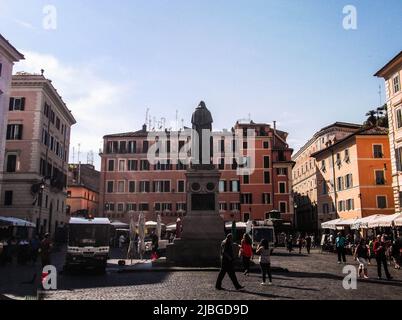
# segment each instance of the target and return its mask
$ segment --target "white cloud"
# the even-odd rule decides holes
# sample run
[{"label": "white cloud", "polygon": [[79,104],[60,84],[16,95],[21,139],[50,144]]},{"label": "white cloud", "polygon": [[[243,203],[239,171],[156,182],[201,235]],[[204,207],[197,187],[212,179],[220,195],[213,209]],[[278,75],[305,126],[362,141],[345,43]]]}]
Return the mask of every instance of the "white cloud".
[{"label": "white cloud", "polygon": [[[72,127],[70,151],[70,160],[72,160],[72,148],[75,147],[76,154],[80,143],[81,147],[81,161],[86,162],[86,153],[92,150],[97,154],[102,145],[102,137],[106,134],[131,130],[129,119],[124,111],[127,107],[126,101],[130,101],[129,96],[133,94],[132,84],[128,83],[117,83],[101,76],[96,72],[94,67],[89,63],[84,66],[77,65],[73,66],[65,64],[52,55],[35,52],[27,50],[21,50],[25,56],[25,60],[17,64],[15,68],[16,71],[23,71],[31,73],[39,73],[41,69],[45,69],[45,76],[50,79],[77,120],[77,124]],[[95,156],[95,164],[99,167],[99,157]],[[77,161],[77,154],[74,159]]]}]

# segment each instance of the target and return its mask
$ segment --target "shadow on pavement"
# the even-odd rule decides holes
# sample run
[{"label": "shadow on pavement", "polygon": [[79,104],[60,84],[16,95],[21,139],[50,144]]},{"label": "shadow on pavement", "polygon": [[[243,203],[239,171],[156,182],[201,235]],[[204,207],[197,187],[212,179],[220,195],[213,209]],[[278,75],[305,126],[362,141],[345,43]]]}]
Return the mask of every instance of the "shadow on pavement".
[{"label": "shadow on pavement", "polygon": [[245,289],[237,291],[238,290],[225,289],[225,291],[232,292],[247,294],[253,295],[266,298],[281,299],[288,299],[293,300],[294,298],[286,296],[275,295],[273,294],[263,293],[259,292],[251,291]]}]

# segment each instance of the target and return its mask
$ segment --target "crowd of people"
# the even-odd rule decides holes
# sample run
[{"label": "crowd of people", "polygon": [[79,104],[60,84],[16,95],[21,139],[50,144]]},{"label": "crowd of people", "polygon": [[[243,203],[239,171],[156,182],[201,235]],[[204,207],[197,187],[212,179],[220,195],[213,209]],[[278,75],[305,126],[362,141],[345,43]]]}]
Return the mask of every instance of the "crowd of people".
[{"label": "crowd of people", "polygon": [[53,245],[50,239],[49,234],[45,234],[42,238],[36,235],[30,240],[22,238],[12,237],[0,241],[0,266],[5,266],[9,264],[16,264],[25,265],[30,264],[35,265],[37,262],[39,256],[40,256],[42,265],[45,266],[50,264],[50,255]]}]

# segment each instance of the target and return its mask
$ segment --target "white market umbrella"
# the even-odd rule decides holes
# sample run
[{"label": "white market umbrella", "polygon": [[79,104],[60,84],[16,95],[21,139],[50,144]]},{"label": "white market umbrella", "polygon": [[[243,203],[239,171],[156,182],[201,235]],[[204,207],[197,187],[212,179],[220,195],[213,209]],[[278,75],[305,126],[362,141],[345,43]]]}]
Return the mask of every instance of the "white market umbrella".
[{"label": "white market umbrella", "polygon": [[341,219],[334,219],[336,220],[332,220],[322,223],[321,225],[322,229],[329,229],[336,230],[337,224],[338,223],[339,223],[343,220]]},{"label": "white market umbrella", "polygon": [[398,216],[394,221],[394,225],[397,226],[401,227],[402,225],[402,213],[399,218]]},{"label": "white market umbrella", "polygon": [[140,254],[141,260],[145,249],[145,219],[143,211],[142,213],[141,211],[139,215],[138,228],[138,251]]},{"label": "white market umbrella", "polygon": [[156,234],[158,238],[158,241],[161,237],[162,225],[161,216],[162,215],[158,214],[157,217],[156,233]]},{"label": "white market umbrella", "polygon": [[353,229],[365,229],[369,228],[369,224],[374,222],[381,218],[385,217],[385,215],[377,214],[375,215],[373,215],[358,219],[353,223],[352,228]]},{"label": "white market umbrella", "polygon": [[383,227],[391,227],[394,225],[394,221],[399,219],[402,218],[402,214],[400,213],[396,213],[392,215],[385,215],[382,217],[368,224],[369,229],[370,228]]}]

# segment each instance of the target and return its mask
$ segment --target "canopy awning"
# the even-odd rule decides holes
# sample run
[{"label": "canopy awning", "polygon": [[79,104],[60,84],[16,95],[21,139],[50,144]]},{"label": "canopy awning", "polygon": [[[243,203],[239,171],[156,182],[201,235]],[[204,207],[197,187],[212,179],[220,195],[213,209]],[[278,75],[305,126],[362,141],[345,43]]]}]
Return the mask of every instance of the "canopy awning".
[{"label": "canopy awning", "polygon": [[369,228],[369,224],[374,222],[386,216],[381,214],[375,214],[377,215],[373,215],[358,219],[354,222],[351,228],[354,229],[365,229]]},{"label": "canopy awning", "polygon": [[399,222],[400,218],[402,221],[402,213],[395,213],[397,214],[389,215],[384,215],[384,216],[377,219],[376,220],[369,223],[368,222],[368,226],[369,228],[384,227],[392,227],[394,224],[397,225],[396,223],[401,223]]},{"label": "canopy awning", "polygon": [[324,229],[330,229],[335,230],[339,228],[350,226],[351,226],[356,222],[357,218],[346,219],[342,219],[341,218],[333,220],[332,220],[322,223],[321,226]]},{"label": "canopy awning", "polygon": [[34,223],[24,220],[18,218],[10,217],[4,217],[0,216],[0,226],[11,226],[24,227],[28,227],[35,228],[36,226]]},{"label": "canopy awning", "polygon": [[125,229],[129,229],[130,225],[129,227],[129,224],[121,222],[122,221],[114,221],[110,224],[114,227],[117,228]]}]

